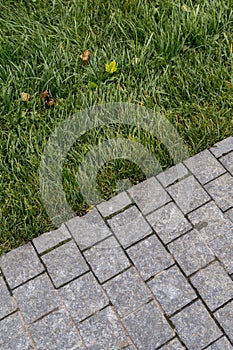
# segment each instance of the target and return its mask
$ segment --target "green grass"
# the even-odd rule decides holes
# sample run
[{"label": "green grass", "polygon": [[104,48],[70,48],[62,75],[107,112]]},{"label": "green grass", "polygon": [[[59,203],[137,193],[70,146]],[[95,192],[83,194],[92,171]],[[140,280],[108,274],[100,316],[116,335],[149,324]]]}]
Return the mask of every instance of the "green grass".
[{"label": "green grass", "polygon": [[[130,0],[120,1],[86,0],[72,1],[52,0],[25,1],[1,0],[0,7],[0,114],[1,125],[0,148],[0,199],[1,203],[0,224],[0,255],[53,228],[40,199],[38,170],[42,153],[50,135],[61,122],[78,111],[88,107],[106,102],[130,102],[161,111],[176,128],[188,146],[190,154],[194,154],[233,134],[232,106],[233,102],[232,85],[232,35],[233,23],[232,0],[187,0],[186,5],[192,10],[188,13],[181,8],[183,3],[178,0]],[[170,166],[172,162],[164,145],[146,132],[119,124],[101,128],[85,134],[70,150],[63,168],[63,182],[68,201],[78,215],[84,214],[88,206],[84,201],[79,189],[77,170],[85,154],[101,141],[114,137],[125,137],[142,143],[154,153],[164,168]],[[144,179],[145,175],[137,165],[127,160],[117,159],[107,163],[99,170],[97,184],[103,198],[107,199],[115,193],[118,181],[127,178],[134,184]],[[47,89],[59,104],[47,110],[40,98],[40,92]],[[90,66],[85,67],[78,56],[86,49],[91,49]],[[112,76],[105,73],[105,64],[116,59],[118,69]],[[30,102],[21,102],[21,94],[24,90],[32,96]],[[90,87],[91,82],[97,83],[97,88]]]}]

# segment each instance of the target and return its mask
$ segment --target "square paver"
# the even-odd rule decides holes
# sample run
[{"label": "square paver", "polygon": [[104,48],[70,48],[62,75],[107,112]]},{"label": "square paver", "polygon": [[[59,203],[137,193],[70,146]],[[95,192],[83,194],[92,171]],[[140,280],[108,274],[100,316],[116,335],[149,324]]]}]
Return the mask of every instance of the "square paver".
[{"label": "square paver", "polygon": [[216,318],[224,330],[225,332],[232,342],[233,342],[233,328],[232,324],[233,316],[233,301],[231,301],[231,302],[227,304],[222,308],[215,312],[215,314],[214,314]]},{"label": "square paver", "polygon": [[49,278],[46,274],[43,274],[21,286],[14,290],[14,295],[20,308],[27,323],[31,323],[41,317],[57,308],[60,304],[60,299]]},{"label": "square paver", "polygon": [[171,341],[167,344],[160,349],[162,350],[185,350],[185,348],[180,342],[178,339],[175,339]]},{"label": "square paver", "polygon": [[232,176],[233,174],[233,152],[230,153],[224,156],[219,159],[220,161],[224,166],[231,174]]},{"label": "square paver", "polygon": [[161,182],[164,187],[168,187],[169,185],[173,184],[179,180],[183,178],[189,174],[188,169],[181,163],[179,163],[164,171],[157,175],[157,179]]},{"label": "square paver", "polygon": [[197,181],[193,176],[190,176],[186,178],[171,186],[167,189],[169,193],[177,204],[184,214],[186,214],[200,206],[210,200],[210,198],[208,195]]},{"label": "square paver", "polygon": [[7,280],[7,281],[11,288],[14,288],[30,279],[44,271],[44,268],[39,259],[31,243],[27,244],[19,247],[0,257],[0,266]]},{"label": "square paver", "polygon": [[227,173],[212,181],[206,185],[205,186],[206,191],[209,193],[219,207],[224,211],[233,207],[233,177],[228,173]]},{"label": "square paver", "polygon": [[85,348],[82,343],[80,336],[71,320],[63,310],[58,310],[46,316],[32,325],[30,327],[30,331],[35,342],[38,350],[44,350],[71,349],[75,349],[84,350]]},{"label": "square paver", "polygon": [[108,282],[104,284],[104,288],[105,288],[108,294],[113,305],[116,309],[120,316],[123,317],[137,308],[143,304],[149,301],[152,296],[149,290],[146,285],[133,267],[128,270],[122,273],[114,278]]},{"label": "square paver", "polygon": [[62,242],[67,240],[67,239],[71,238],[71,236],[68,230],[64,224],[59,228],[59,229],[47,232],[34,239],[33,238],[33,243],[35,246],[38,253],[40,254],[54,247]]},{"label": "square paver", "polygon": [[15,310],[16,310],[16,305],[15,305],[12,297],[9,292],[5,283],[3,277],[0,276],[0,319],[6,316]]},{"label": "square paver", "polygon": [[132,203],[131,199],[129,197],[126,192],[122,192],[107,201],[100,203],[97,207],[103,217],[107,217],[123,209]]},{"label": "square paver", "polygon": [[214,155],[214,156],[218,158],[227,153],[231,151],[233,151],[233,137],[231,136],[215,144],[210,150]]},{"label": "square paver", "polygon": [[88,349],[106,349],[117,350],[121,349],[128,344],[128,340],[122,326],[114,312],[111,307],[107,307],[81,323],[79,327],[81,334]]},{"label": "square paver", "polygon": [[207,305],[212,311],[219,307],[228,301],[233,298],[233,282],[222,266],[218,262],[214,262],[205,268],[197,272],[191,279],[191,281],[195,288],[196,288]]},{"label": "square paver", "polygon": [[157,275],[152,280],[148,282],[148,285],[152,291],[155,297],[162,307],[166,314],[170,315],[189,303],[194,299],[198,297],[190,285],[188,281],[181,272],[177,266],[173,266]]},{"label": "square paver", "polygon": [[32,343],[26,330],[24,326],[20,317],[19,312],[17,312],[7,317],[1,321],[0,322],[0,349],[3,350],[23,350],[30,350],[34,349],[32,345]]},{"label": "square paver", "polygon": [[222,236],[218,237],[214,240],[208,243],[208,245],[221,262],[222,262],[229,274],[233,274],[233,231],[229,231],[229,232]]},{"label": "square paver", "polygon": [[196,230],[192,230],[192,231],[179,238],[173,242],[168,245],[169,249],[186,275],[189,275],[193,273],[206,265],[213,260],[214,260],[214,256],[208,247],[205,243],[200,237],[200,236]]},{"label": "square paver", "polygon": [[147,219],[153,228],[155,232],[159,235],[160,239],[166,244],[178,237],[192,228],[191,224],[187,220],[184,215],[173,202],[167,204],[163,207],[148,215]]},{"label": "square paver", "polygon": [[96,208],[95,208],[90,211],[83,217],[76,217],[66,222],[68,228],[75,240],[81,250],[85,249],[92,246],[98,242],[112,234],[105,222]]},{"label": "square paver", "polygon": [[49,274],[53,281],[56,287],[59,287],[64,284],[68,282],[89,270],[88,266],[85,261],[74,242],[70,241],[71,242],[66,243],[61,246],[42,256],[42,259],[46,266]]},{"label": "square paver", "polygon": [[88,273],[84,275],[66,285],[60,289],[61,294],[64,302],[66,306],[72,317],[77,323],[88,317],[108,304],[108,299],[102,288],[98,283],[92,273]]},{"label": "square paver", "polygon": [[157,209],[165,204],[171,200],[170,196],[168,194],[161,185],[155,177],[152,177],[134,186],[130,189],[127,191],[134,200],[144,215],[145,215],[154,210]]},{"label": "square paver", "polygon": [[221,336],[222,334],[220,330],[200,300],[196,302],[185,308],[177,314],[171,318],[172,321],[175,326],[179,336],[189,350],[197,350],[202,349]]},{"label": "square paver", "polygon": [[153,350],[158,347],[162,345],[168,341],[174,336],[174,332],[167,321],[154,301],[152,301],[126,317],[124,321],[126,327],[132,340],[139,350]]},{"label": "square paver", "polygon": [[207,242],[212,240],[219,236],[223,235],[226,233],[233,232],[233,224],[230,220],[225,218],[222,212],[216,205],[213,201],[208,203],[197,209],[188,215],[189,220],[191,221],[194,226],[199,232],[203,240],[207,241]]},{"label": "square paver", "polygon": [[228,341],[226,337],[223,337],[221,338],[212,344],[207,348],[205,349],[208,350],[232,350],[233,348],[229,341]]},{"label": "square paver", "polygon": [[164,247],[156,236],[152,235],[135,245],[128,249],[127,252],[143,278],[145,280],[158,273],[170,266],[174,264],[174,261],[172,257]]},{"label": "square paver", "polygon": [[92,269],[95,274],[101,283],[109,279],[125,269],[131,265],[123,250],[117,241],[114,237],[110,237],[105,240],[101,242],[93,247],[87,250],[84,254]]},{"label": "square paver", "polygon": [[226,172],[226,171],[213,155],[207,150],[205,150],[184,161],[184,163],[188,168],[195,176],[199,181],[201,184],[205,184],[210,181],[214,179],[222,174]]},{"label": "square paver", "polygon": [[108,220],[109,225],[119,240],[123,247],[127,247],[131,245],[151,233],[152,233],[152,229],[143,217],[140,211],[134,206],[130,207],[130,208]]}]

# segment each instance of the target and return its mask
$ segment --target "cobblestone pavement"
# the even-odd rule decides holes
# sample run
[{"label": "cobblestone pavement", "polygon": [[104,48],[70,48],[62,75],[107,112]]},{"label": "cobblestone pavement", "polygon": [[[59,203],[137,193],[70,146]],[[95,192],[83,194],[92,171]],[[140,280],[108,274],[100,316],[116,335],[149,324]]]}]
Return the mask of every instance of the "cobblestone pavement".
[{"label": "cobblestone pavement", "polygon": [[73,218],[59,229],[45,234],[1,257],[0,262],[0,350],[45,349],[81,349],[170,350],[193,349],[223,350],[233,349],[233,137],[230,137],[180,164],[121,193],[109,201],[101,203],[82,218]]}]

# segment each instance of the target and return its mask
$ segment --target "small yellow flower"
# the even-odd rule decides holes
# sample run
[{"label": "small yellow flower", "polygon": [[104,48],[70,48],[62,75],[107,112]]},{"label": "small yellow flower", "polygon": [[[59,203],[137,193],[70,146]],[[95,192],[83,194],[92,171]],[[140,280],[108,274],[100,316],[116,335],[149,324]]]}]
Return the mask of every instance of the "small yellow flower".
[{"label": "small yellow flower", "polygon": [[113,73],[117,70],[116,63],[115,59],[114,61],[110,62],[109,64],[105,64],[105,69],[107,72],[112,74]]}]

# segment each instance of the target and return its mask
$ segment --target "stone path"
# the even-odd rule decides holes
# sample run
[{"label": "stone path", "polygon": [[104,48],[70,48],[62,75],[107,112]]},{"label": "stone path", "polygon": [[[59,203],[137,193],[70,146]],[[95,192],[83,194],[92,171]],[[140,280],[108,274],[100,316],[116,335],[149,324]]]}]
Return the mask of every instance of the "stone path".
[{"label": "stone path", "polygon": [[55,231],[46,233],[31,242],[0,257],[0,350],[45,349],[79,349],[170,350],[193,349],[223,350],[233,349],[233,137],[229,137],[211,148],[158,175],[99,205],[82,218],[74,218]]}]

